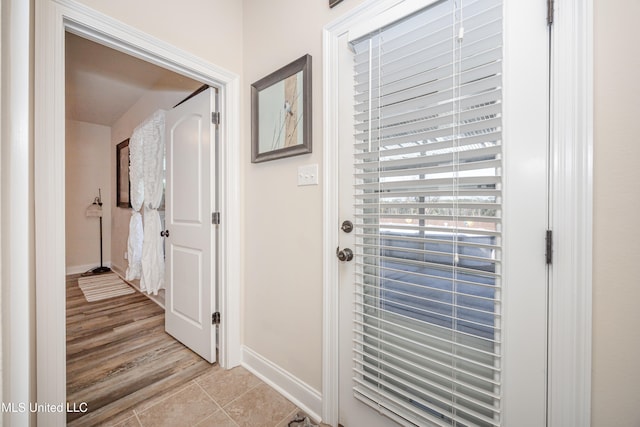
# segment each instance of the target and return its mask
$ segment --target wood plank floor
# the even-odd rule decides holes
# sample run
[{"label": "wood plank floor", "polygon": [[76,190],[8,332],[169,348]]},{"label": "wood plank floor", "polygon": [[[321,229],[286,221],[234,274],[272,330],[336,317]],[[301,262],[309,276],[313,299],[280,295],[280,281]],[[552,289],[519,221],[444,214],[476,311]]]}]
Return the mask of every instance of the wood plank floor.
[{"label": "wood plank floor", "polygon": [[164,332],[164,310],[139,292],[133,294],[90,303],[86,301],[78,285],[78,276],[68,276],[66,285],[67,291],[67,401],[77,406],[86,401],[88,411],[84,414],[77,412],[69,412],[67,418],[69,426],[88,426],[103,425],[115,417],[156,396],[168,393],[210,369],[211,365]]}]

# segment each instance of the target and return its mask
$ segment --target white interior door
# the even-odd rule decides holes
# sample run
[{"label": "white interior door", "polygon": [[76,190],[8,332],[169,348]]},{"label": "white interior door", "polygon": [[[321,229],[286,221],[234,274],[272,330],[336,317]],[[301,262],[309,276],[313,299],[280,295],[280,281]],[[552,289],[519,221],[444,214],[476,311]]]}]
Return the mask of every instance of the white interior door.
[{"label": "white interior door", "polygon": [[[354,223],[353,232],[339,232],[340,278],[340,376],[339,421],[345,427],[404,425],[546,426],[547,289],[548,275],[545,254],[545,237],[548,224],[548,38],[544,2],[509,3],[498,0],[424,2],[428,12],[403,21],[403,27],[389,26],[377,37],[357,26],[358,34],[370,34],[353,42],[346,33],[342,39],[339,92],[340,173],[339,218]],[[420,41],[408,46],[402,37],[417,27],[423,31]],[[393,62],[425,54],[414,69]],[[424,87],[423,93],[404,98],[403,91]],[[428,39],[440,30],[443,43]],[[394,81],[392,73],[406,71],[405,75]],[[382,58],[397,51],[397,55],[387,63]],[[380,20],[375,22],[380,28],[392,23]],[[398,19],[396,7],[386,11]],[[371,75],[381,76],[376,82],[368,80]],[[372,37],[361,46],[355,44]],[[414,2],[399,2],[401,7]]]},{"label": "white interior door", "polygon": [[215,310],[217,277],[216,270],[216,225],[212,225],[212,214],[216,206],[216,152],[215,147],[216,129],[212,122],[212,114],[216,106],[214,89],[210,88],[167,112],[166,121],[166,207],[165,228],[166,274],[165,329],[171,335],[211,363],[216,362],[216,328],[212,323],[212,314]]}]

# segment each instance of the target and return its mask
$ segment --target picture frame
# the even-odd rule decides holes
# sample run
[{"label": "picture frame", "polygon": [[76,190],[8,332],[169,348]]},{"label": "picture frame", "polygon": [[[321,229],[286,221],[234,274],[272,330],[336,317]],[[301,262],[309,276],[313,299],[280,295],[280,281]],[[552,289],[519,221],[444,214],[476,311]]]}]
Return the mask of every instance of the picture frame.
[{"label": "picture frame", "polygon": [[129,138],[116,145],[116,205],[121,208],[131,208],[130,195],[129,164]]},{"label": "picture frame", "polygon": [[251,89],[251,137],[252,142],[251,159],[252,163],[258,163],[312,152],[312,98],[311,81],[312,57],[307,54],[252,84]]}]

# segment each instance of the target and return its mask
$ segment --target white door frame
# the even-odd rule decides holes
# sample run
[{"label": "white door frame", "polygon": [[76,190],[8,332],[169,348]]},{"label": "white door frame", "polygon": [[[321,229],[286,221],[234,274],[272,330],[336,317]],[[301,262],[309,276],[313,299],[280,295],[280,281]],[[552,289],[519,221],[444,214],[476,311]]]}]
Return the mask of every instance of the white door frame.
[{"label": "white door frame", "polygon": [[[592,270],[593,112],[593,0],[567,0],[562,2],[562,9],[556,10],[552,30],[551,53],[551,143],[550,222],[554,231],[554,263],[550,270],[549,317],[548,427],[590,426],[592,314]],[[338,77],[338,38],[358,23],[369,21],[388,8],[408,0],[369,0],[323,28],[323,104],[324,182],[323,265],[324,269],[323,292],[323,421],[333,426],[338,423],[338,306],[338,262],[335,256],[339,230],[338,207]]]},{"label": "white door frame", "polygon": [[[222,117],[220,128],[220,201],[221,213],[219,275],[220,282],[219,309],[224,315],[219,334],[220,364],[227,369],[240,364],[240,225],[238,212],[240,212],[240,162],[239,151],[240,129],[240,80],[239,76],[72,0],[36,0],[35,20],[34,167],[35,218],[36,325],[37,402],[59,404],[66,401],[65,290],[65,183],[65,59],[64,36],[68,31],[202,82],[219,88]],[[62,426],[66,424],[66,414],[62,412],[38,413],[38,424],[50,426]]]}]

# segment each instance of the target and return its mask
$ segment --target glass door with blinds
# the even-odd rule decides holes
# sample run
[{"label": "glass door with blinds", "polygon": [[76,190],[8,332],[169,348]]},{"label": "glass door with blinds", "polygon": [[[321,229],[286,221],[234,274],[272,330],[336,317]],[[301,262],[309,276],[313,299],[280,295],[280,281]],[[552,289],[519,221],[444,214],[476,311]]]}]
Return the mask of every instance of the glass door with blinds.
[{"label": "glass door with blinds", "polygon": [[413,8],[398,18],[398,6],[386,10],[391,22],[376,21],[377,28],[355,30],[341,40],[345,48],[340,61],[340,220],[353,222],[353,231],[341,231],[337,253],[340,265],[340,360],[340,422],[346,427],[386,425],[452,426],[542,426],[546,419],[546,301],[547,275],[543,249],[547,220],[548,41],[543,7],[519,4],[514,11],[500,0],[446,1],[400,2],[402,9],[410,2]]}]

